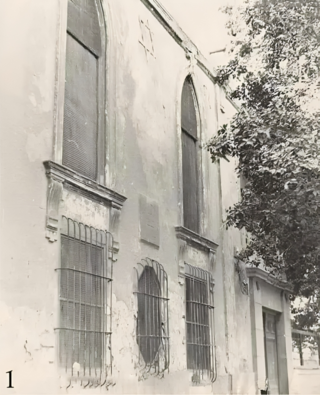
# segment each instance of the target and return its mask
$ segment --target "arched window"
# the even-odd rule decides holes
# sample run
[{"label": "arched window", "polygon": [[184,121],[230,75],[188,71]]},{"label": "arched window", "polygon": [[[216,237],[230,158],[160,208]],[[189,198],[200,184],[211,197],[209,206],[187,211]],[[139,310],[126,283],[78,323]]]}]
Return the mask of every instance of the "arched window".
[{"label": "arched window", "polygon": [[183,218],[185,227],[197,233],[200,233],[199,214],[199,198],[198,193],[199,189],[198,172],[198,124],[196,110],[196,97],[191,78],[187,77],[183,85],[182,96],[181,121],[182,155],[183,207]]},{"label": "arched window", "polygon": [[62,164],[91,179],[100,181],[103,174],[103,151],[99,148],[104,146],[103,139],[103,118],[105,102],[104,94],[105,80],[104,74],[105,54],[105,27],[101,20],[102,13],[100,0],[68,0],[67,36],[66,59],[65,92],[63,142]]}]

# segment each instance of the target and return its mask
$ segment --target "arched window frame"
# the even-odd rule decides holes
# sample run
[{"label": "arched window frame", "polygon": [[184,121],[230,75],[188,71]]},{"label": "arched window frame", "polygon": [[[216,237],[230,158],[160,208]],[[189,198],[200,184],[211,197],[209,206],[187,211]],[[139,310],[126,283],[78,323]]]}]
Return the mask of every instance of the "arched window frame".
[{"label": "arched window frame", "polygon": [[[97,86],[98,90],[97,95],[98,106],[97,119],[98,128],[97,135],[97,166],[96,177],[91,180],[100,184],[105,185],[106,177],[105,171],[106,165],[106,159],[108,156],[106,131],[107,127],[106,115],[107,111],[106,89],[107,79],[106,71],[107,61],[106,57],[107,49],[107,25],[105,21],[105,15],[101,0],[91,0],[95,3],[99,25],[101,44],[101,54],[98,58],[98,81]],[[65,96],[66,50],[67,52],[67,35],[69,34],[68,17],[68,10],[69,4],[73,0],[69,0],[61,3],[59,18],[60,33],[57,40],[57,49],[58,47],[56,70],[57,77],[56,82],[55,107],[54,132],[54,147],[53,160],[58,164],[63,164],[63,140],[64,118]]]},{"label": "arched window frame", "polygon": [[[184,80],[181,91],[180,118],[180,130],[181,152],[181,187],[182,192],[181,196],[182,204],[182,223],[184,227],[200,235],[203,233],[202,218],[203,199],[202,192],[202,161],[200,148],[201,146],[201,122],[199,104],[196,92],[193,75],[188,74]],[[196,178],[194,187],[196,196],[195,205],[196,203],[197,213],[195,218],[196,225],[190,227],[188,223],[188,215],[190,215],[187,210],[186,203],[186,196],[188,192],[188,188],[185,187],[184,179],[188,178],[185,173],[184,155],[185,155],[183,143],[184,134],[187,133],[190,137],[190,134],[184,130],[182,116],[183,118],[183,90],[186,83],[188,83],[191,90],[193,101],[193,105],[195,116],[196,130],[196,134],[193,138],[195,143],[194,146],[194,151],[196,168],[195,172]]]}]

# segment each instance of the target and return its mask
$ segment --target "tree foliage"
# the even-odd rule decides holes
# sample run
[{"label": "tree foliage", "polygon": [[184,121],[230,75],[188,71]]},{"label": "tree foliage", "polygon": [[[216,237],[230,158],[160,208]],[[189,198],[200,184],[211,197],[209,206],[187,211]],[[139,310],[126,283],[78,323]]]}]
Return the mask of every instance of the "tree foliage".
[{"label": "tree foliage", "polygon": [[272,274],[284,273],[293,285],[293,295],[318,296],[320,288],[320,137],[319,109],[320,97],[319,75],[320,47],[320,3],[314,0],[281,0],[249,1],[239,11],[228,7],[224,10],[230,17],[229,26],[233,39],[228,64],[218,70],[216,81],[229,90],[229,97],[238,103],[239,109],[228,125],[223,125],[216,136],[208,142],[207,148],[214,163],[221,158],[237,157],[237,173],[247,181],[241,192],[242,200],[228,209],[226,225],[247,230],[249,239],[246,249],[241,254],[243,260],[257,266],[262,262]]}]

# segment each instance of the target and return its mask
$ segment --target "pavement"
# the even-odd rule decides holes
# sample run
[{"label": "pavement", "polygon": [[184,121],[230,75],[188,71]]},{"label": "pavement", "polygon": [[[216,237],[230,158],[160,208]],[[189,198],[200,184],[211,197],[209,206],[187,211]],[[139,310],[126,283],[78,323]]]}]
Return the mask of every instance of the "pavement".
[{"label": "pavement", "polygon": [[297,366],[294,370],[293,376],[290,387],[290,395],[320,395],[320,368],[301,368],[303,367],[297,368]]}]

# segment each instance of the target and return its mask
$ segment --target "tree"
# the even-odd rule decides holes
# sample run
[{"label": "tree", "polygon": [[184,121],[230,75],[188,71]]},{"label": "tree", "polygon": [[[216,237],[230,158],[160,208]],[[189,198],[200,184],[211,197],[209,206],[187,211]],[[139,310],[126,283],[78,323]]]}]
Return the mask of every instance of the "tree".
[{"label": "tree", "polygon": [[230,17],[229,28],[233,37],[228,64],[218,70],[216,81],[229,91],[229,97],[239,103],[239,110],[228,125],[223,125],[215,137],[208,142],[207,147],[213,162],[229,156],[237,157],[237,172],[247,181],[241,192],[241,201],[228,209],[226,224],[248,232],[249,242],[241,254],[242,260],[257,266],[262,263],[272,274],[286,273],[287,278],[293,285],[293,296],[301,295],[308,298],[312,295],[316,299],[320,292],[320,169],[319,156],[320,150],[319,95],[320,33],[319,2],[314,0],[276,0],[256,1],[248,0],[239,11],[226,6],[225,11]]}]

